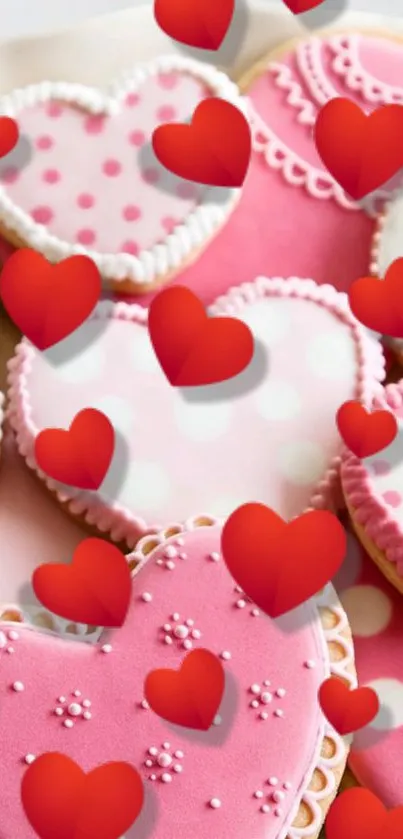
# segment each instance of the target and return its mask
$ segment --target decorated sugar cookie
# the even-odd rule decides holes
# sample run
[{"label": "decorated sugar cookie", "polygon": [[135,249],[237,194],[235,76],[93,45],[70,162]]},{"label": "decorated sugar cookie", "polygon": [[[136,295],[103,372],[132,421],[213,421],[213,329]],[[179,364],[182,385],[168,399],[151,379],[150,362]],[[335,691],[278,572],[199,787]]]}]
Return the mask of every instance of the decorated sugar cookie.
[{"label": "decorated sugar cookie", "polygon": [[[310,507],[329,507],[337,483],[341,441],[335,421],[337,408],[348,399],[370,400],[380,388],[385,366],[380,348],[351,315],[346,296],[307,280],[258,278],[255,283],[235,289],[211,307],[211,315],[230,314],[249,324],[255,339],[255,353],[250,365],[237,378],[206,388],[174,388],[168,382],[156,358],[147,330],[147,311],[141,307],[103,302],[76,332],[53,349],[40,353],[24,339],[9,364],[10,421],[15,431],[20,452],[70,512],[132,547],[143,533],[158,530],[164,523],[185,521],[196,508],[218,516],[227,516],[238,506],[253,499],[266,503],[287,520]],[[34,445],[37,434],[45,428],[67,428],[78,411],[90,407],[103,411],[114,425],[116,436],[114,455],[106,477],[97,492],[85,492],[56,483],[40,472],[34,458]]]},{"label": "decorated sugar cookie", "polygon": [[[353,654],[347,620],[330,585],[320,595],[282,618],[271,620],[259,612],[235,585],[220,554],[220,527],[205,517],[203,527],[198,516],[167,538],[164,533],[142,540],[130,560],[142,561],[133,580],[132,600],[124,626],[93,645],[73,643],[21,626],[13,655],[2,658],[0,717],[3,750],[7,757],[2,778],[2,803],[1,838],[35,839],[21,805],[20,785],[28,764],[45,751],[66,753],[86,771],[109,760],[128,761],[142,776],[145,797],[143,809],[126,838],[173,839],[191,834],[197,839],[207,839],[212,835],[238,839],[251,836],[261,839],[316,837],[331,799],[335,794],[346,761],[346,744],[324,720],[317,698],[319,684],[333,672],[355,685]],[[187,653],[202,648],[217,656],[226,674],[223,698],[210,728],[203,732],[167,722],[151,710],[144,696],[143,687],[147,674],[161,668],[178,669]],[[194,675],[198,708],[207,702],[206,685]],[[167,571],[168,561],[175,566]]]},{"label": "decorated sugar cookie", "polygon": [[107,284],[135,292],[164,283],[197,256],[224,223],[240,193],[238,189],[205,188],[171,175],[155,158],[151,144],[152,131],[159,125],[174,121],[183,122],[190,119],[197,105],[206,97],[217,96],[242,106],[236,86],[224,74],[212,67],[187,58],[169,56],[159,58],[128,73],[122,81],[103,91],[71,83],[46,82],[15,91],[0,100],[0,112],[18,118],[21,137],[18,147],[0,161],[0,221],[2,232],[14,244],[32,247],[54,262],[76,253],[86,254],[95,261]]},{"label": "decorated sugar cookie", "polygon": [[374,400],[374,407],[382,408],[389,407],[394,413],[398,422],[398,434],[389,446],[373,456],[360,460],[348,452],[344,454],[341,467],[341,474],[343,490],[346,501],[355,530],[369,554],[388,579],[403,593],[403,428],[402,424],[403,412],[403,380],[396,384],[390,384],[385,388],[384,395]]}]

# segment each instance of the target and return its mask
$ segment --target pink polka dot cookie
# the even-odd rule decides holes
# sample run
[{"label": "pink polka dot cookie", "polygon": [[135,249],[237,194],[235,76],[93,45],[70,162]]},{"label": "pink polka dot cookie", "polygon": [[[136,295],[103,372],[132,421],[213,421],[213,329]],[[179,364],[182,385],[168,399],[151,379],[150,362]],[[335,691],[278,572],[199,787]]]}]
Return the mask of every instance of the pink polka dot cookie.
[{"label": "pink polka dot cookie", "polygon": [[158,162],[153,153],[151,139],[154,128],[163,123],[188,121],[199,103],[206,97],[219,96],[242,108],[242,102],[236,86],[221,71],[191,59],[169,56],[138,67],[106,92],[77,84],[45,82],[16,91],[0,100],[0,111],[18,118],[21,140],[17,147],[0,161],[0,221],[2,233],[15,245],[29,245],[54,262],[77,253],[87,254],[95,261],[107,284],[121,291],[135,293],[164,283],[197,256],[224,223],[240,194],[240,189],[207,188],[175,177]]},{"label": "pink polka dot cookie", "polygon": [[360,460],[349,452],[344,453],[341,469],[343,491],[354,527],[365,548],[387,578],[403,593],[403,401],[403,379],[397,384],[390,384],[385,389],[384,394],[374,399],[374,406],[380,408],[388,407],[395,413],[398,423],[398,434],[390,445],[376,455]]},{"label": "pink polka dot cookie", "polygon": [[[249,325],[255,337],[255,354],[249,367],[235,379],[211,387],[180,390],[171,386],[161,370],[147,332],[147,311],[140,306],[103,301],[80,329],[53,349],[40,353],[24,338],[9,365],[10,421],[15,431],[20,453],[70,511],[132,547],[142,534],[159,529],[168,522],[184,522],[196,508],[219,517],[229,515],[238,505],[254,499],[267,504],[288,520],[310,507],[331,507],[338,477],[341,442],[335,420],[336,411],[344,401],[357,398],[369,402],[381,387],[385,363],[379,346],[350,314],[347,297],[328,286],[320,287],[311,280],[259,278],[217,300],[210,310],[211,316],[234,315]],[[68,428],[76,413],[89,406],[104,411],[115,427],[117,442],[111,467],[97,492],[85,492],[53,482],[40,472],[34,458],[34,445],[37,434],[45,428]]]},{"label": "pink polka dot cookie", "polygon": [[[210,839],[211,835],[236,839],[317,838],[326,810],[336,791],[346,759],[347,745],[325,721],[316,696],[321,682],[333,673],[355,686],[353,652],[347,620],[331,586],[289,614],[271,621],[242,596],[220,555],[220,527],[211,519],[200,527],[200,518],[191,518],[186,527],[142,539],[129,560],[141,560],[133,580],[132,598],[124,627],[101,638],[96,645],[73,643],[21,626],[14,654],[1,659],[0,716],[3,754],[7,756],[1,775],[2,797],[1,839],[35,839],[21,805],[20,784],[28,765],[44,752],[65,752],[87,771],[109,760],[127,760],[142,776],[145,799],[144,807],[127,839],[143,836],[149,839]],[[149,671],[162,668],[178,669],[188,651],[205,648],[218,657],[225,672],[224,696],[208,731],[196,731],[166,722],[149,707],[142,690]],[[203,683],[194,688],[203,702]],[[167,561],[175,565],[167,572]],[[0,623],[0,633],[8,628]]]}]

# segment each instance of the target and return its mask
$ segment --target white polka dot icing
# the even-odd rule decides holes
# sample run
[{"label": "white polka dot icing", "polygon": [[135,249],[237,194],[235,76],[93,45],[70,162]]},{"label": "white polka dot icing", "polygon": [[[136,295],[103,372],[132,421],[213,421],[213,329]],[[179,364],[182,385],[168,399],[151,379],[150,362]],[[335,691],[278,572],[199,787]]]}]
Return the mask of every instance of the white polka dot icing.
[{"label": "white polka dot icing", "polygon": [[[309,784],[327,727],[317,701],[318,686],[331,672],[326,642],[327,636],[320,620],[319,599],[313,599],[279,620],[254,620],[242,610],[232,608],[233,584],[224,562],[212,562],[208,557],[220,551],[220,526],[198,528],[193,520],[182,534],[187,561],[179,563],[171,575],[156,563],[175,543],[175,535],[167,543],[162,535],[155,536],[157,546],[134,577],[132,599],[124,627],[107,634],[114,651],[103,656],[104,635],[96,646],[65,640],[21,626],[19,630],[18,656],[2,658],[2,691],[0,709],[3,748],[8,755],[7,770],[2,777],[2,828],[4,835],[30,839],[31,830],[20,804],[21,765],[45,751],[66,752],[80,765],[93,766],[115,759],[118,743],[119,757],[137,767],[155,810],[148,827],[149,839],[177,839],[179,811],[195,839],[209,839],[213,833],[231,839],[274,839],[287,834],[292,839],[299,837],[291,826],[300,796],[309,803]],[[202,644],[213,652],[231,651],[231,659],[222,663],[227,677],[224,696],[211,729],[195,737],[179,726],[171,726],[141,702],[145,677],[152,668],[177,668],[184,654],[174,645],[160,643],[159,632],[162,625],[170,623],[172,634],[177,626],[202,630]],[[284,718],[254,719],[248,704],[252,686],[260,692],[262,709],[269,708],[263,697],[270,690],[274,703],[286,710]],[[344,616],[329,586],[321,604],[328,602],[340,626]],[[334,734],[334,765],[344,760],[344,745]],[[149,537],[143,538],[131,558],[139,559]],[[317,814],[308,835],[317,836],[320,818]],[[7,687],[20,680],[26,688],[19,693]],[[305,660],[315,658],[318,666],[312,671],[304,667]],[[152,600],[144,604],[142,593],[152,593]],[[203,699],[203,684],[198,685],[198,699]],[[260,801],[253,795],[258,789],[263,793]],[[239,785],[239,766],[242,770],[243,784]],[[231,818],[236,800],[236,820]],[[83,716],[95,709],[91,719]],[[63,713],[51,713],[58,707]]]},{"label": "white polka dot icing", "polygon": [[85,253],[94,259],[105,279],[117,281],[129,278],[134,284],[149,284],[179,269],[195,249],[202,249],[232,211],[241,190],[209,188],[176,177],[162,166],[154,155],[151,143],[153,131],[162,123],[187,121],[199,103],[209,96],[218,96],[243,107],[236,85],[215,68],[181,56],[165,56],[126,73],[124,79],[103,91],[67,83],[43,83],[13,92],[0,100],[0,111],[15,117],[30,154],[21,167],[17,153],[12,152],[0,161],[0,209],[9,229],[54,262],[78,252]]},{"label": "white polka dot icing", "polygon": [[[108,475],[97,493],[84,493],[49,482],[76,513],[87,513],[87,519],[132,546],[139,534],[161,522],[184,521],[198,509],[219,517],[229,515],[235,507],[256,496],[288,520],[310,506],[327,506],[336,474],[334,463],[340,452],[341,442],[334,418],[339,405],[351,398],[367,399],[379,388],[378,380],[383,374],[381,351],[350,314],[345,296],[311,281],[258,279],[254,284],[234,290],[211,307],[212,316],[228,312],[256,326],[258,347],[250,368],[230,382],[184,392],[169,385],[160,367],[150,364],[153,351],[146,329],[144,308],[102,302],[91,319],[57,347],[57,365],[52,350],[41,354],[24,340],[10,366],[11,421],[16,429],[21,453],[32,463],[34,438],[43,427],[68,427],[77,412],[93,404],[105,406],[121,434]],[[93,378],[73,383],[63,375],[64,359],[79,366],[82,346],[86,358],[95,357]],[[335,357],[325,353],[319,369],[308,349],[320,335],[322,344],[327,333],[343,364],[343,372],[335,376]],[[292,353],[294,344],[305,351]],[[264,325],[269,325],[266,340]],[[177,560],[171,559],[171,571]]]}]

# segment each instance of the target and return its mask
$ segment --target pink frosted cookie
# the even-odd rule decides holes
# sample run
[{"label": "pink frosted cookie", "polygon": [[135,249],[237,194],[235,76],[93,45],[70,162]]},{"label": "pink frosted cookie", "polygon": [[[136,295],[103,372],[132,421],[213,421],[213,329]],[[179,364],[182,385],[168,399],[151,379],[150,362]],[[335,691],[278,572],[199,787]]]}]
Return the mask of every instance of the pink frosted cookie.
[{"label": "pink frosted cookie", "polygon": [[55,262],[75,253],[85,253],[93,259],[109,285],[114,283],[122,290],[137,292],[165,282],[198,254],[221,226],[232,209],[241,191],[202,187],[174,176],[158,163],[151,148],[152,131],[162,123],[189,120],[198,103],[208,96],[219,96],[240,106],[241,98],[236,87],[225,74],[208,65],[184,57],[168,56],[138,67],[105,92],[78,84],[46,82],[15,91],[0,100],[0,112],[18,118],[21,139],[16,149],[0,161],[0,222],[6,237],[16,245],[27,244]]},{"label": "pink frosted cookie", "polygon": [[[356,321],[349,310],[347,297],[328,286],[319,287],[311,280],[258,278],[254,284],[245,285],[220,298],[210,310],[213,315],[229,313],[249,324],[255,337],[255,354],[250,366],[234,380],[207,388],[173,389],[160,369],[148,335],[146,310],[133,304],[102,302],[85,324],[56,348],[40,353],[24,338],[9,365],[10,421],[16,433],[20,452],[70,510],[119,541],[124,539],[131,548],[141,534],[158,530],[168,522],[184,522],[195,508],[219,517],[228,515],[240,504],[254,499],[264,502],[288,520],[309,507],[330,506],[337,481],[341,443],[335,421],[336,410],[346,400],[357,398],[369,403],[380,388],[384,363],[380,347]],[[86,407],[98,408],[107,414],[117,430],[117,445],[110,469],[98,492],[84,492],[55,483],[38,470],[34,457],[34,440],[41,429],[52,427],[68,428],[76,413]]]},{"label": "pink frosted cookie", "polygon": [[248,99],[253,136],[253,148],[250,166],[239,203],[226,224],[197,261],[182,272],[180,282],[195,290],[207,304],[234,285],[249,281],[260,274],[285,277],[293,275],[313,277],[319,283],[331,283],[337,290],[347,291],[354,280],[367,274],[371,241],[379,199],[391,192],[386,189],[359,205],[353,202],[336,183],[324,167],[317,153],[313,140],[313,128],[319,110],[327,101],[339,95],[356,101],[366,112],[388,101],[403,102],[403,48],[387,38],[354,34],[310,38],[295,45],[286,45],[255,67],[239,83]]},{"label": "pink frosted cookie", "polygon": [[403,634],[403,614],[401,597],[374,565],[357,539],[350,534],[347,558],[334,583],[346,612],[353,635],[356,666],[359,684],[371,686],[377,692],[380,702],[380,711],[369,726],[355,734],[349,757],[349,764],[358,781],[376,793],[387,807],[403,806],[403,661],[402,656]]},{"label": "pink frosted cookie", "polygon": [[[372,243],[370,272],[375,276],[383,278],[391,264],[398,258],[403,257],[403,193],[399,192],[394,198],[387,203],[383,211],[379,216]],[[385,339],[397,356],[399,361],[403,363],[403,339],[393,338]]]},{"label": "pink frosted cookie", "polygon": [[391,444],[376,455],[360,460],[348,451],[344,453],[341,468],[342,487],[355,530],[369,554],[389,580],[403,593],[403,379],[397,384],[389,384],[382,395],[374,400],[374,407],[392,409],[398,420],[398,434]]},{"label": "pink frosted cookie", "polygon": [[[93,645],[77,644],[21,627],[13,656],[2,657],[0,711],[3,761],[0,839],[35,839],[20,803],[20,784],[28,763],[46,751],[66,753],[86,770],[109,760],[127,760],[141,773],[146,799],[141,815],[125,839],[210,839],[211,835],[228,839],[315,838],[343,771],[347,745],[324,720],[316,695],[321,682],[333,672],[355,685],[353,653],[347,620],[330,585],[321,595],[275,621],[259,613],[234,583],[220,555],[220,528],[210,519],[210,526],[199,526],[197,518],[168,538],[162,533],[152,539],[145,537],[130,559],[143,560],[134,577],[132,601],[124,626]],[[205,648],[220,657],[225,673],[225,692],[213,724],[207,732],[198,732],[167,723],[149,708],[143,694],[144,679],[152,669],[178,668],[189,649]],[[174,564],[172,572],[166,571],[167,561]]]}]

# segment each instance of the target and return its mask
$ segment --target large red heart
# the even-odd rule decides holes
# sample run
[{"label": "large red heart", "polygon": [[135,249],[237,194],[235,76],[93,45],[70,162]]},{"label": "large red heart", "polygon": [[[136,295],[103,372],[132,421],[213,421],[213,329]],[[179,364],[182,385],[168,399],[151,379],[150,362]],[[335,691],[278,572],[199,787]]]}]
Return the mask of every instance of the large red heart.
[{"label": "large red heart", "polygon": [[209,729],[219,708],[223,695],[225,683],[225,677],[223,668],[217,656],[205,649],[200,649],[192,651],[185,657],[179,670],[161,669],[150,672],[146,678],[144,688],[145,697],[152,709],[162,718],[178,725],[204,731]]},{"label": "large red heart", "polygon": [[316,122],[314,133],[316,148],[323,162],[337,182],[355,199],[359,200],[384,184],[395,175],[403,165],[403,105],[390,104],[379,107],[367,116],[353,101],[342,98],[335,98],[324,105],[319,112]]},{"label": "large red heart", "polygon": [[320,590],[338,572],[346,552],[346,533],[336,517],[328,511],[317,510],[308,512],[287,523],[271,509],[262,504],[250,503],[239,507],[228,519],[223,529],[221,542],[223,555],[229,571],[245,593],[268,615],[276,617],[300,605]]},{"label": "large red heart", "polygon": [[129,567],[123,554],[115,546],[97,538],[89,538],[82,541],[74,551],[72,564],[68,566],[61,564],[44,564],[34,571],[32,582],[35,593],[40,602],[53,613],[71,621],[95,626],[116,627],[123,625],[129,604],[131,591],[131,579]]},{"label": "large red heart", "polygon": [[0,116],[0,158],[4,157],[10,153],[13,150],[17,143],[19,138],[19,130],[18,123],[13,118],[6,116]]},{"label": "large red heart", "polygon": [[337,677],[330,677],[322,683],[318,694],[321,707],[324,714],[330,723],[342,736],[354,732],[370,723],[379,712],[379,699],[372,687],[361,687],[352,690]]},{"label": "large red heart", "polygon": [[350,306],[355,316],[367,327],[390,337],[403,338],[403,258],[398,258],[389,267],[383,280],[375,277],[362,277],[354,281],[349,291],[349,298]]},{"label": "large red heart", "polygon": [[180,0],[155,0],[154,12],[157,23],[170,37],[181,43],[202,49],[217,50],[220,46],[226,34],[234,12],[234,0],[197,0],[191,3]]},{"label": "large red heart", "polygon": [[10,256],[3,268],[0,278],[0,296],[4,306],[10,317],[31,342],[40,350],[45,350],[68,336],[88,318],[98,301],[101,293],[101,281],[99,272],[92,260],[85,256],[77,255],[64,260],[57,265],[52,265],[41,255],[30,249],[20,249]]},{"label": "large red heart", "polygon": [[334,801],[326,818],[326,833],[327,839],[384,839],[401,839],[403,828],[403,806],[387,811],[381,801],[370,790],[357,787],[343,791]]},{"label": "large red heart", "polygon": [[201,102],[195,110],[190,125],[182,124],[161,125],[153,131],[152,142],[154,151],[159,161],[169,170],[182,178],[204,184],[221,187],[240,187],[245,179],[251,153],[251,133],[247,120],[239,109],[228,101],[213,97]]},{"label": "large red heart", "polygon": [[113,454],[115,442],[115,435],[113,427],[109,420],[102,412],[92,408],[88,408],[81,411],[76,415],[67,431],[63,429],[45,429],[38,434],[35,441],[35,457],[40,469],[52,478],[62,483],[82,489],[95,490],[100,487],[108,470]]},{"label": "large red heart", "polygon": [[26,816],[40,839],[106,839],[119,839],[134,823],[142,810],[144,797],[143,783],[137,770],[127,762],[111,762],[100,765],[88,773],[84,772],[79,765],[65,755],[58,753],[46,753],[36,758],[24,774],[21,785],[21,797]]},{"label": "large red heart", "polygon": [[398,428],[396,417],[390,410],[376,410],[369,413],[359,401],[351,400],[343,404],[339,409],[336,416],[336,420],[339,431],[347,447],[359,458],[368,457],[381,451],[393,442],[397,434]]},{"label": "large red heart", "polygon": [[162,368],[170,383],[176,387],[203,385],[224,381],[240,373],[251,361],[254,349],[253,336],[248,326],[240,320],[230,317],[208,318],[202,303],[196,295],[187,288],[176,286],[159,293],[152,302],[149,310],[148,323],[150,336],[154,349]]}]

